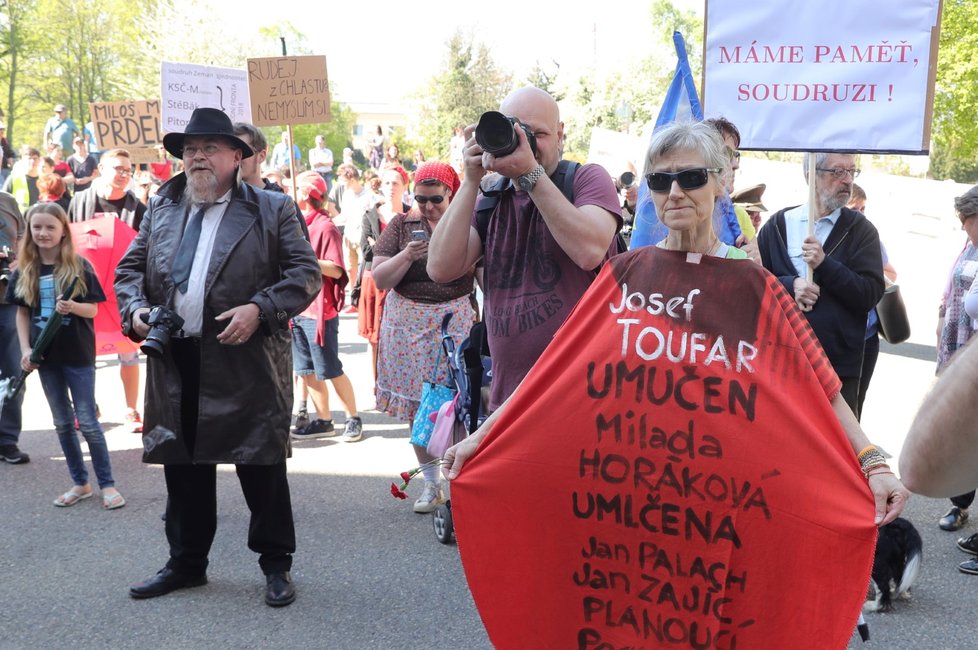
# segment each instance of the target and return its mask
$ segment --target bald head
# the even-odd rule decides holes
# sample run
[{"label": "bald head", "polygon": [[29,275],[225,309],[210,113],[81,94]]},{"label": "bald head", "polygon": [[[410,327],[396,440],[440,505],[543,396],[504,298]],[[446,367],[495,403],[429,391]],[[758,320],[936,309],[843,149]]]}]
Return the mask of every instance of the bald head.
[{"label": "bald head", "polygon": [[560,120],[558,104],[550,94],[536,87],[528,86],[512,91],[501,103],[500,112],[509,117],[516,117],[536,135],[537,159],[545,168],[548,174],[553,174],[562,155],[563,139],[563,124]]},{"label": "bald head", "polygon": [[513,91],[503,100],[500,106],[500,112],[509,115],[516,115],[516,111],[530,110],[542,113],[550,113],[555,123],[559,120],[559,111],[557,103],[549,93],[533,86],[527,86]]}]

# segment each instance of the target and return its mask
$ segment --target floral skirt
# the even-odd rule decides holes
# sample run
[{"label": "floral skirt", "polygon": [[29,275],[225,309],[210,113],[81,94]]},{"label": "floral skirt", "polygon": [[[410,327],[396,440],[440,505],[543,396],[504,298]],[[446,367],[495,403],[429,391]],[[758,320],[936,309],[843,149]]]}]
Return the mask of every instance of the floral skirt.
[{"label": "floral skirt", "polygon": [[441,345],[441,322],[446,312],[454,313],[448,330],[456,345],[468,336],[475,319],[475,314],[468,296],[446,302],[433,304],[417,302],[403,297],[395,291],[390,291],[387,295],[381,327],[378,354],[378,374],[375,391],[377,409],[402,421],[411,422],[417,411],[424,381],[430,381],[434,375],[436,383],[453,386],[446,355],[439,356]]},{"label": "floral skirt", "polygon": [[358,303],[358,332],[361,337],[368,339],[371,344],[378,344],[381,323],[387,291],[378,289],[370,270],[364,270],[361,280],[361,291]]}]

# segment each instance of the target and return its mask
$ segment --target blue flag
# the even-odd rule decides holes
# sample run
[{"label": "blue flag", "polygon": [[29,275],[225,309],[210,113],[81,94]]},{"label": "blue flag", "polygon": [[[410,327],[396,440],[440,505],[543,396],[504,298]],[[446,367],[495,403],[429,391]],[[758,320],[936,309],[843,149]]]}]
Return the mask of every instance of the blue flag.
[{"label": "blue flag", "polygon": [[[656,121],[654,130],[675,121],[703,120],[702,108],[698,98],[687,56],[684,40],[680,32],[676,31],[673,36],[678,58],[676,69]],[[657,243],[666,237],[667,228],[658,220],[647,185],[643,178],[639,185],[635,216],[630,245],[631,249]]]}]

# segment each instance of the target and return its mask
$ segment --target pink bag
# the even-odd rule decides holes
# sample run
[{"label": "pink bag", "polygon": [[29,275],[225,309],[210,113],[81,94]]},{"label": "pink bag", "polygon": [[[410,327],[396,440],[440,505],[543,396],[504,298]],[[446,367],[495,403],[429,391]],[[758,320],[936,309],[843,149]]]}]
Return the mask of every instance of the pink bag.
[{"label": "pink bag", "polygon": [[459,397],[458,392],[452,400],[443,403],[436,413],[432,413],[430,417],[434,418],[434,426],[432,434],[427,446],[427,451],[436,458],[441,458],[447,449],[455,442],[454,437],[455,428],[458,423],[455,417],[455,407]]}]

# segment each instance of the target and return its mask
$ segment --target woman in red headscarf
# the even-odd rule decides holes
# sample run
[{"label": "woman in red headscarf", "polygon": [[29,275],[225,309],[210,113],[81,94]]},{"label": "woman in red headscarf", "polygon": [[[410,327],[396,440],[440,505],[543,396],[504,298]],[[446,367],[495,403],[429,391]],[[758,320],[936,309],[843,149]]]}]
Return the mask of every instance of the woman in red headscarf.
[{"label": "woman in red headscarf", "polygon": [[[380,328],[376,389],[377,409],[406,422],[412,422],[419,407],[423,382],[432,380],[443,385],[451,385],[446,359],[441,354],[441,322],[447,311],[453,314],[448,330],[457,344],[468,335],[476,316],[470,297],[473,290],[474,268],[454,282],[439,284],[432,281],[426,270],[428,244],[431,234],[461,183],[452,166],[442,162],[430,161],[419,164],[414,177],[414,206],[410,212],[394,216],[373,248],[373,277],[377,287],[388,291]],[[431,432],[413,431],[411,441],[425,477],[425,489],[414,505],[414,512],[431,512],[444,500],[434,457],[426,451]]]}]

